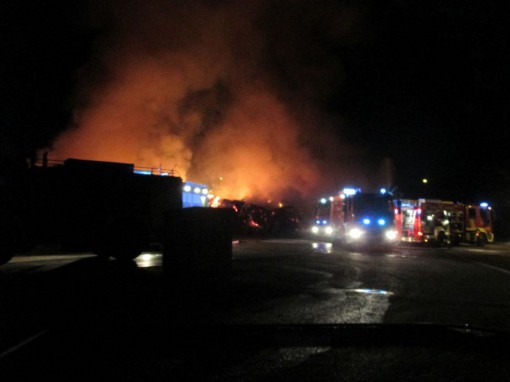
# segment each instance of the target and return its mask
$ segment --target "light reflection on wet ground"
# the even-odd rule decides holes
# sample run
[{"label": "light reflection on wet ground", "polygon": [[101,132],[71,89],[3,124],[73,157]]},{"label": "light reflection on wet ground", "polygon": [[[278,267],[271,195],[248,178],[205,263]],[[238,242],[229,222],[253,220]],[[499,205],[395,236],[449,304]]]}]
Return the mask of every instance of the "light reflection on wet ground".
[{"label": "light reflection on wet ground", "polygon": [[340,253],[341,252],[346,253],[350,256],[355,257],[360,257],[365,255],[372,256],[385,256],[391,258],[399,258],[414,257],[413,249],[397,247],[388,248],[384,247],[348,248],[334,246],[331,242],[321,242],[313,241],[311,245],[313,253],[322,254],[331,254],[336,252]]},{"label": "light reflection on wet ground", "polygon": [[314,252],[321,253],[329,254],[332,253],[333,246],[332,243],[322,242],[313,242],[312,244],[312,248]]},{"label": "light reflection on wet ground", "polygon": [[393,295],[393,292],[379,289],[351,289],[350,291],[358,293],[376,295]]}]

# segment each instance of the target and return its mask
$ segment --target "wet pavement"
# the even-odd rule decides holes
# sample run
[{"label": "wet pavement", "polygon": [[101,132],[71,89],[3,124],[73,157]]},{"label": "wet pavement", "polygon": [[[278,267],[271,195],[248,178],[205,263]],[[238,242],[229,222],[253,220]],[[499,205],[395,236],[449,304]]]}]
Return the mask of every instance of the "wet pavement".
[{"label": "wet pavement", "polygon": [[[0,269],[2,316],[0,320],[1,341],[0,360],[13,368],[12,374],[30,352],[46,351],[38,347],[48,347],[62,356],[62,347],[69,346],[69,340],[80,346],[71,348],[84,358],[98,346],[110,346],[113,355],[120,345],[122,354],[141,351],[138,346],[151,346],[146,338],[164,338],[169,329],[181,326],[233,325],[399,323],[426,323],[470,325],[497,329],[510,330],[510,290],[506,287],[510,279],[510,254],[505,246],[438,248],[401,247],[391,251],[350,251],[328,243],[297,239],[275,239],[271,240],[244,240],[234,243],[230,279],[196,275],[189,280],[184,273],[177,281],[169,278],[163,267],[162,254],[146,253],[131,262],[106,261],[86,255],[60,257],[47,254],[42,257],[18,257]],[[76,357],[66,356],[65,361],[76,367]]]}]

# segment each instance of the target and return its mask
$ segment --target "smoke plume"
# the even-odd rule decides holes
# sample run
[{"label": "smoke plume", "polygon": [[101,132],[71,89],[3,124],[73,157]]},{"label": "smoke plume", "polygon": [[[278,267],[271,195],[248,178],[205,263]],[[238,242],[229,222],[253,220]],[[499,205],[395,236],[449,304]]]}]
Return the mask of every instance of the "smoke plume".
[{"label": "smoke plume", "polygon": [[[174,169],[183,179],[207,184],[219,195],[225,198],[267,200],[294,200],[338,188],[348,182],[367,183],[367,169],[359,163],[364,152],[340,141],[342,119],[329,117],[320,106],[342,82],[341,59],[330,51],[332,46],[353,44],[359,39],[360,14],[355,7],[340,6],[326,0],[317,6],[257,1],[219,1],[170,2],[142,1],[99,3],[89,6],[87,24],[101,32],[96,54],[83,69],[72,126],[55,140],[50,156],[55,159],[76,158],[133,163],[141,167]],[[313,44],[318,35],[332,44],[325,48]],[[290,11],[295,15],[292,20],[285,17]]]}]

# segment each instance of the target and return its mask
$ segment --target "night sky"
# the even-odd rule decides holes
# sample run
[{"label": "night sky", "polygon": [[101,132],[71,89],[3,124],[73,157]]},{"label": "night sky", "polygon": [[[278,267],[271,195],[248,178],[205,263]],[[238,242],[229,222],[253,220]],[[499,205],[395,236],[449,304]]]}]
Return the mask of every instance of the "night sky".
[{"label": "night sky", "polygon": [[[277,2],[251,1],[245,4],[257,5],[250,21],[261,37],[258,43],[257,67],[282,102],[297,109],[302,105],[313,105],[313,113],[328,124],[343,143],[364,153],[363,159],[376,163],[389,159],[394,168],[394,184],[404,196],[426,196],[472,201],[491,200],[501,204],[510,204],[509,116],[510,94],[510,15],[500,1],[433,1],[388,0],[384,1],[322,1],[312,2],[282,1]],[[102,54],[135,29],[130,26],[120,33],[125,8],[115,14],[116,2],[84,1],[61,3],[22,0],[1,5],[2,41],[0,122],[1,126],[0,157],[27,156],[33,151],[48,145],[72,123],[73,110],[83,101],[78,95],[88,81],[95,84],[109,75],[100,68]],[[205,2],[210,7],[228,7],[232,2]],[[199,19],[207,25],[207,13],[203,12]],[[141,34],[150,29],[146,24],[140,26]],[[228,98],[228,92],[217,86],[223,97]],[[243,52],[243,39],[239,38],[239,51]],[[430,181],[426,186],[420,182],[424,177]],[[152,51],[162,48],[155,41]],[[179,12],[173,12],[172,21],[179,17]]]}]

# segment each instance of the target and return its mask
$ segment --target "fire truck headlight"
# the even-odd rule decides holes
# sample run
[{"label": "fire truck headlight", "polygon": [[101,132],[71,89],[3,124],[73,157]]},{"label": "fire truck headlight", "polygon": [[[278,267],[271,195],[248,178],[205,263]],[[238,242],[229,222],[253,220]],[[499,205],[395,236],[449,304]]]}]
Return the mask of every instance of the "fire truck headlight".
[{"label": "fire truck headlight", "polygon": [[385,232],[385,236],[387,240],[392,240],[392,241],[396,239],[397,237],[397,231],[393,230],[388,230]]},{"label": "fire truck headlight", "polygon": [[319,227],[315,226],[314,225],[311,229],[312,233],[317,234],[319,233]]},{"label": "fire truck headlight", "polygon": [[357,228],[352,228],[348,233],[349,237],[353,239],[358,239],[362,236],[363,232],[363,231]]},{"label": "fire truck headlight", "polygon": [[332,235],[333,233],[333,228],[329,226],[325,228],[325,233],[328,235]]}]

